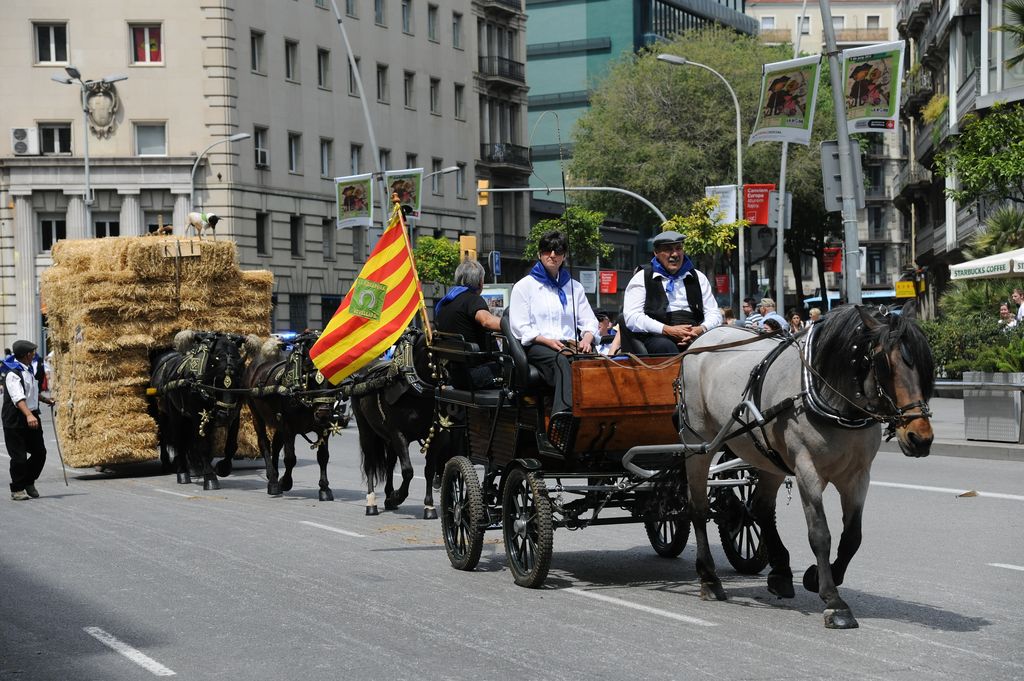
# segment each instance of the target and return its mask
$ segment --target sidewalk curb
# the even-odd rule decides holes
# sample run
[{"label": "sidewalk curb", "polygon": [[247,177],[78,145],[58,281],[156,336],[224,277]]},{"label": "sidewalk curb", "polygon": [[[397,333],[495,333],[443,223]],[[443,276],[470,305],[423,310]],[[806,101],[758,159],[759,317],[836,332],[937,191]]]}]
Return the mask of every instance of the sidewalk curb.
[{"label": "sidewalk curb", "polygon": [[[1009,443],[1000,443],[977,441],[955,440],[934,440],[929,453],[934,456],[943,456],[1013,461],[1024,462],[1024,445],[1017,445]],[[879,452],[903,454],[896,439],[889,442],[882,442]]]}]

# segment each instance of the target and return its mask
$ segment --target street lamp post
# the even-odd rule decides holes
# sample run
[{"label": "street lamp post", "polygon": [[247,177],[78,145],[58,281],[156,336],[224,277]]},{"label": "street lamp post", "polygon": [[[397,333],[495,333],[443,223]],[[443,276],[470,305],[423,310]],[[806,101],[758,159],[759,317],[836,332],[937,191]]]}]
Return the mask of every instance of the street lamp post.
[{"label": "street lamp post", "polygon": [[198,165],[208,151],[219,144],[225,144],[243,140],[251,137],[250,133],[237,133],[226,138],[218,139],[209,145],[199,153],[192,167],[190,177],[190,210],[195,210],[195,185],[194,178]]},{"label": "street lamp post", "polygon": [[[664,53],[658,55],[656,59],[672,64],[682,66],[690,65],[704,69],[715,75],[724,83],[730,94],[734,103],[736,119],[737,190],[737,219],[743,219],[742,148],[742,136],[741,115],[738,100],[732,87],[729,83],[719,72],[708,66],[679,56]],[[738,236],[739,258],[739,276],[740,302],[746,293],[745,238],[742,228]],[[740,319],[743,320],[742,305],[740,305]]]},{"label": "street lamp post", "polygon": [[84,170],[84,200],[86,215],[86,234],[93,229],[92,220],[92,206],[94,202],[90,179],[90,165],[88,141],[89,137],[88,124],[88,108],[87,97],[90,87],[98,83],[110,84],[116,82],[126,80],[129,76],[121,74],[110,75],[103,78],[99,81],[89,80],[83,80],[78,69],[70,65],[64,69],[68,76],[61,76],[55,73],[50,79],[61,84],[70,85],[76,81],[80,84],[81,98],[81,106],[83,113],[83,148]]},{"label": "street lamp post", "polygon": [[[430,173],[423,175],[420,182],[421,184],[421,193],[423,192],[422,188],[426,180],[435,176],[448,174],[460,170],[461,167],[457,165],[452,165]],[[413,246],[415,241],[415,227],[413,226],[411,221],[407,221],[409,228],[410,245]]]}]

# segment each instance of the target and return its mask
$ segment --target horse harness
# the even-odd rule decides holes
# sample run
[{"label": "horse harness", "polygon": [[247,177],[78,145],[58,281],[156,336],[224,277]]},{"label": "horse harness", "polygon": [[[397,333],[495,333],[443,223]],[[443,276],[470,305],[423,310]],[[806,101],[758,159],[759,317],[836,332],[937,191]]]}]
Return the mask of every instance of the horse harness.
[{"label": "horse harness", "polygon": [[[181,360],[170,372],[176,377],[155,391],[157,395],[164,395],[184,389],[189,389],[206,402],[213,402],[214,407],[231,411],[239,408],[241,403],[227,403],[218,398],[217,392],[238,392],[231,389],[233,379],[229,373],[224,376],[221,389],[202,383],[208,364],[213,339],[203,338],[185,353],[179,353]],[[200,419],[198,432],[201,437],[206,435],[206,427],[212,415],[211,410],[203,409],[199,413]],[[172,353],[161,361],[160,368],[165,371],[175,358]]]}]

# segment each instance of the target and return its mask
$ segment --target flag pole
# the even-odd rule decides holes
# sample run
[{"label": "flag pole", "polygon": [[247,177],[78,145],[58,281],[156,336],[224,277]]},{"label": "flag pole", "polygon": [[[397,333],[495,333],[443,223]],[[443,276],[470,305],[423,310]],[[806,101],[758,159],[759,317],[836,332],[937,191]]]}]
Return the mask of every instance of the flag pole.
[{"label": "flag pole", "polygon": [[[402,231],[404,245],[409,257],[410,264],[417,282],[420,281],[416,268],[414,256],[408,236],[400,199],[397,193],[392,193],[391,198],[393,205],[393,209],[392,216],[397,215],[400,227]],[[424,332],[428,345],[432,345],[432,332],[420,283],[417,284],[419,299],[418,309],[422,319],[424,327]]]}]

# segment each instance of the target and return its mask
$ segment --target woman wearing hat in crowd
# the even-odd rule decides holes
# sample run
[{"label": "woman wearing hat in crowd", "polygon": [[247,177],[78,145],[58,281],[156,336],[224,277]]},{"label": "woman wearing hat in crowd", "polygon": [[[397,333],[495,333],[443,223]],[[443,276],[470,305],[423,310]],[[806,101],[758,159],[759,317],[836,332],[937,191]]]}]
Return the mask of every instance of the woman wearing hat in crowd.
[{"label": "woman wearing hat in crowd", "polygon": [[4,388],[2,406],[2,420],[5,444],[10,458],[11,494],[12,500],[23,500],[37,498],[39,494],[34,485],[42,471],[46,456],[40,417],[39,403],[53,404],[52,399],[40,397],[39,384],[32,369],[32,363],[37,346],[30,341],[18,340],[12,345],[12,354],[3,360]]},{"label": "woman wearing hat in crowd", "polygon": [[691,260],[685,255],[683,234],[673,231],[664,231],[653,238],[654,257],[633,275],[624,292],[623,322],[629,328],[650,354],[669,354],[679,352],[699,336],[722,323],[722,314],[714,297],[708,278],[695,268]]},{"label": "woman wearing hat in crowd", "polygon": [[565,264],[568,242],[564,232],[552,231],[541,235],[538,246],[538,261],[526,276],[515,284],[511,293],[508,313],[512,333],[524,345],[528,359],[542,374],[546,383],[554,388],[552,415],[571,411],[572,399],[572,385],[569,361],[565,353],[571,354],[577,350],[586,353],[593,352],[595,337],[598,331],[598,323],[581,284],[571,278]]}]

